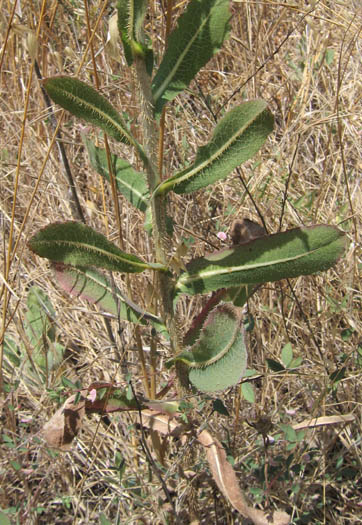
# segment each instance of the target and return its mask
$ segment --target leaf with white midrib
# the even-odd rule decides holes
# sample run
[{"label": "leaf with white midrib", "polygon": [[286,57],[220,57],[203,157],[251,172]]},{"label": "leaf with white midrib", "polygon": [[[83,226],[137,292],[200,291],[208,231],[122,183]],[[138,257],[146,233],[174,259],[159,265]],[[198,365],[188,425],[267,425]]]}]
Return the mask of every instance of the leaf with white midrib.
[{"label": "leaf with white midrib", "polygon": [[170,34],[166,51],[152,84],[152,91],[155,103],[156,113],[159,116],[165,103],[173,99],[186,88],[198,72],[212,57],[221,47],[228,33],[230,14],[228,0],[194,0],[188,4],[183,14],[179,17],[176,29]]},{"label": "leaf with white midrib", "polygon": [[59,76],[43,79],[43,86],[52,100],[74,115],[85,120],[98,127],[117,140],[132,144],[145,165],[149,164],[148,159],[143,149],[128,130],[126,125],[118,111],[97,91],[91,86],[73,77]]},{"label": "leaf with white midrib", "polygon": [[161,183],[156,189],[155,194],[165,193],[171,190],[178,194],[187,193],[198,190],[226,177],[238,166],[253,156],[260,148],[273,128],[273,117],[263,100],[248,101],[234,108],[226,114],[216,127],[208,144],[198,149],[196,159],[193,165],[178,173]]},{"label": "leaf with white midrib", "polygon": [[141,272],[148,268],[160,270],[165,270],[164,266],[157,264],[144,262],[136,256],[124,252],[102,235],[91,228],[81,223],[71,222],[57,223],[49,225],[41,230],[30,239],[29,246],[37,255],[48,258],[49,260],[75,266],[92,266],[104,268],[113,271],[118,271],[130,273]]},{"label": "leaf with white midrib", "polygon": [[194,33],[189,40],[188,45],[184,49],[179,55],[177,59],[174,63],[172,68],[168,74],[163,80],[163,81],[153,93],[154,99],[157,103],[157,101],[161,95],[166,89],[177,72],[185,57],[191,49],[194,42],[202,31],[204,27],[208,21],[210,17],[210,12],[207,17],[202,21],[198,28],[198,32]]},{"label": "leaf with white midrib", "polygon": [[345,251],[347,239],[344,233],[336,227],[325,225],[320,225],[302,228],[297,228],[284,232],[262,237],[242,245],[220,251],[210,255],[193,260],[187,266],[187,271],[181,274],[176,284],[176,293],[205,293],[223,288],[234,287],[245,284],[255,284],[276,281],[285,278],[291,278],[323,271],[331,267]]},{"label": "leaf with white midrib", "polygon": [[92,87],[76,78],[63,76],[56,76],[44,80],[43,85],[50,97],[57,103],[77,116],[85,119],[100,127],[115,139],[122,140],[122,137],[126,137],[131,144],[134,139],[130,135],[121,116],[109,102]]}]

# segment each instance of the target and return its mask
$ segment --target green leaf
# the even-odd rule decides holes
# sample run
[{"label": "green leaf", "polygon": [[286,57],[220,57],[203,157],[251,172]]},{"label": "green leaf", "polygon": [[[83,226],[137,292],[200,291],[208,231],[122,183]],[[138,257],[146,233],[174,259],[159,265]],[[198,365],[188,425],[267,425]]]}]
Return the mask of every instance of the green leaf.
[{"label": "green leaf", "polygon": [[120,319],[135,323],[146,324],[147,320],[153,323],[156,329],[165,329],[159,318],[148,312],[143,312],[137,305],[133,305],[129,299],[126,302],[124,297],[117,288],[113,288],[104,275],[99,272],[92,269],[80,267],[71,267],[58,263],[53,266],[56,281],[67,293],[85,300],[118,317],[119,314]]},{"label": "green leaf", "polygon": [[[28,309],[25,316],[25,331],[32,347],[32,361],[44,371],[46,370],[51,371],[55,369],[62,363],[65,350],[64,346],[56,341],[55,320],[55,312],[50,299],[44,291],[37,286],[32,286],[28,292],[27,303]],[[31,377],[32,373],[32,366],[28,360],[25,365],[25,370]]]},{"label": "green leaf", "polygon": [[280,372],[285,371],[285,370],[284,366],[277,361],[267,358],[266,361],[269,368],[271,370],[274,372]]},{"label": "green leaf", "polygon": [[165,103],[173,99],[188,86],[197,73],[212,57],[221,47],[228,33],[231,14],[229,10],[229,0],[191,0],[183,14],[179,17],[177,26],[170,36],[165,54],[152,84],[152,90],[155,103],[156,115],[160,114]]},{"label": "green leaf", "polygon": [[179,194],[188,193],[198,190],[226,177],[238,166],[253,156],[260,148],[273,128],[273,117],[263,99],[246,102],[234,108],[225,115],[215,128],[209,143],[198,149],[194,164],[166,180],[156,188],[155,193],[164,193],[172,190]]},{"label": "green leaf", "polygon": [[253,386],[248,382],[246,382],[241,384],[241,388],[244,399],[250,403],[254,403],[255,401],[255,395]]},{"label": "green leaf", "polygon": [[132,42],[139,42],[142,36],[142,27],[147,7],[147,2],[144,0],[119,0],[117,5],[118,17],[118,27],[124,48],[126,60],[129,67],[132,65],[133,61]]},{"label": "green leaf", "polygon": [[54,325],[55,311],[49,298],[43,290],[37,286],[32,286],[29,290],[27,298],[27,302],[28,310],[25,316],[25,331],[34,350],[42,347],[45,340],[49,338],[50,342],[55,340],[55,330]]},{"label": "green leaf", "polygon": [[32,237],[28,243],[31,250],[39,256],[48,258],[52,261],[77,266],[90,266],[101,267],[113,271],[117,271],[131,273],[141,272],[148,268],[163,270],[164,266],[157,264],[147,264],[134,255],[126,254],[102,235],[91,228],[81,223],[71,222],[52,224],[44,228]]},{"label": "green leaf", "polygon": [[45,79],[43,83],[45,89],[52,100],[74,115],[100,128],[116,140],[129,143],[135,145],[135,140],[130,134],[124,121],[121,116],[113,106],[101,95],[92,87],[76,78],[63,76],[58,76]]},{"label": "green leaf", "polygon": [[293,359],[293,351],[292,346],[290,342],[288,342],[283,348],[281,354],[281,359],[286,369],[287,368],[288,368],[291,363]]},{"label": "green leaf", "polygon": [[144,405],[152,410],[154,410],[158,412],[161,412],[165,414],[174,415],[180,410],[180,405],[178,401],[156,400],[151,400],[143,400]]},{"label": "green leaf", "polygon": [[[126,161],[111,153],[111,161],[118,191],[134,206],[143,212],[145,212],[149,203],[149,193],[145,174],[134,170],[130,164]],[[87,149],[92,167],[102,176],[109,181],[110,179],[108,167],[107,155],[105,150],[95,146],[93,142],[87,138],[83,136],[83,140]]]},{"label": "green leaf", "polygon": [[[65,350],[65,347],[59,343],[53,342],[46,346],[43,345],[39,347],[32,352],[32,358],[34,363],[44,372],[45,370],[52,371],[56,369],[62,364]],[[27,361],[25,367],[26,371],[31,375],[31,366],[29,361]],[[38,375],[42,376],[42,372]]]},{"label": "green leaf", "polygon": [[71,380],[64,376],[62,376],[61,381],[64,387],[68,388],[72,390],[77,390],[80,388],[79,381],[78,381],[75,383],[71,381]]},{"label": "green leaf", "polygon": [[246,332],[252,332],[254,329],[255,325],[255,321],[253,316],[249,313],[245,316],[243,323]]},{"label": "green leaf", "polygon": [[[153,233],[153,231],[152,206],[148,206],[145,213],[144,229],[149,236],[152,237]],[[166,213],[166,231],[169,236],[172,237],[174,229],[174,222],[172,218]]]},{"label": "green leaf", "polygon": [[283,431],[285,435],[286,440],[293,443],[297,442],[297,434],[295,430],[290,425],[284,424],[280,424],[279,426]]},{"label": "green leaf", "polygon": [[22,467],[21,463],[16,460],[10,460],[10,464],[11,464],[15,471],[19,471],[23,468]]},{"label": "green leaf", "polygon": [[297,432],[296,433],[296,439],[297,437],[296,441],[298,442],[300,442],[304,441],[306,433],[305,430],[301,430]]},{"label": "green leaf", "polygon": [[19,348],[15,341],[9,337],[5,335],[4,340],[4,366],[8,371],[12,372],[14,368],[18,368],[21,363],[21,353]]},{"label": "green leaf", "polygon": [[254,369],[246,369],[245,376],[246,377],[253,377],[257,375],[258,375],[258,371]]},{"label": "green leaf", "polygon": [[87,413],[91,413],[95,412],[100,413],[108,413],[125,410],[136,410],[141,405],[133,398],[128,398],[127,390],[118,388],[108,384],[94,383],[87,388],[89,392],[94,389],[96,390],[96,397],[94,401],[92,401],[87,398],[85,407]]},{"label": "green leaf", "polygon": [[220,288],[238,286],[242,284],[254,284],[311,274],[328,269],[337,262],[345,250],[347,241],[346,235],[336,227],[324,225],[298,228],[256,239],[242,245],[219,251],[210,255],[193,260],[186,266],[188,270],[180,275],[175,287],[176,293],[184,293],[191,294],[206,293]]},{"label": "green leaf", "polygon": [[[115,296],[118,290],[113,291],[112,286],[102,274],[94,270],[81,267],[73,267],[58,263],[53,266],[56,282],[68,293],[73,296],[83,299],[116,316],[118,315],[118,305]],[[119,302],[119,314],[121,319],[125,319],[134,322],[140,322],[139,315],[126,304],[121,296],[117,293],[117,298]]]},{"label": "green leaf", "polygon": [[247,353],[242,324],[239,310],[230,303],[223,303],[215,308],[209,315],[204,324],[199,338],[189,351],[185,351],[178,355],[173,361],[181,361],[189,367],[189,379],[194,386],[201,391],[212,392],[225,389],[236,384],[244,374],[246,369]]},{"label": "green leaf", "polygon": [[328,66],[332,64],[333,60],[334,60],[335,50],[331,48],[327,48],[325,52],[325,59],[326,63]]},{"label": "green leaf", "polygon": [[356,350],[356,363],[361,369],[362,367],[362,347],[360,344]]},{"label": "green leaf", "polygon": [[2,434],[2,441],[7,447],[8,448],[14,448],[16,447],[16,443],[14,443],[13,439],[12,439],[6,434]]},{"label": "green leaf", "polygon": [[346,367],[342,367],[341,369],[338,369],[334,371],[334,372],[330,374],[330,381],[334,384],[338,383],[340,381],[346,377],[345,372],[346,374]]},{"label": "green leaf", "polygon": [[108,519],[104,513],[102,512],[100,515],[100,525],[112,525],[112,522],[108,520]]},{"label": "green leaf", "polygon": [[217,399],[213,401],[213,411],[220,413],[222,415],[224,415],[229,417],[230,415],[225,405],[224,404],[220,399]]},{"label": "green leaf", "polygon": [[226,297],[237,307],[243,307],[251,296],[252,296],[257,289],[257,286],[252,286],[243,285],[227,289],[227,293]]},{"label": "green leaf", "polygon": [[0,511],[0,525],[11,525],[11,522],[9,518],[5,513],[6,512]]},{"label": "green leaf", "polygon": [[153,53],[148,44],[148,40],[145,35],[143,29],[143,24],[147,8],[147,0],[119,0],[117,5],[118,15],[118,28],[124,48],[125,55],[128,66],[132,65],[135,56],[141,56],[145,61],[148,74],[151,75],[153,63]]},{"label": "green leaf", "polygon": [[300,355],[299,357],[294,358],[291,362],[289,366],[289,368],[293,369],[299,367],[303,361],[303,359]]}]

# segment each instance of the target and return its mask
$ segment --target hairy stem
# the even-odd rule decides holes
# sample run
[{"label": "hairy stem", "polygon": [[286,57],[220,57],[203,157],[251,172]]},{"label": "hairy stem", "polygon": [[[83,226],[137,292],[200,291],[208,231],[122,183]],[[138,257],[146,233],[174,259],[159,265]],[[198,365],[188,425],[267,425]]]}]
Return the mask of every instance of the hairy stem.
[{"label": "hairy stem", "polygon": [[[156,186],[160,183],[160,174],[158,168],[158,161],[159,127],[154,115],[154,106],[151,88],[151,79],[146,70],[146,66],[142,56],[136,56],[135,61],[136,71],[140,89],[141,114],[144,137],[144,147],[148,160],[146,167],[149,187],[151,196]],[[152,213],[153,233],[156,261],[167,266],[168,238],[166,230],[166,197],[159,195],[151,199]],[[179,348],[179,337],[175,315],[173,307],[172,294],[173,285],[171,275],[159,272],[158,278],[161,300],[162,315],[170,336],[171,345],[173,352],[177,352]]]}]

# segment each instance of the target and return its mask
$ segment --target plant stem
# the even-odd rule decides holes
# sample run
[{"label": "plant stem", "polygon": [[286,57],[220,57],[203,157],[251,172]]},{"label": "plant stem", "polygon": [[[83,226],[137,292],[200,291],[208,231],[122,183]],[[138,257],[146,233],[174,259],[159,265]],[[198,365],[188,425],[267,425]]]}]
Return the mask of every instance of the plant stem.
[{"label": "plant stem", "polygon": [[[158,161],[159,127],[154,115],[154,106],[151,88],[151,79],[146,70],[146,66],[142,56],[135,56],[135,66],[140,88],[141,115],[144,135],[144,147],[148,160],[146,166],[148,182],[151,196],[156,187],[160,182],[160,174],[158,168]],[[151,199],[154,244],[156,261],[164,265],[168,265],[168,237],[166,229],[166,198],[162,195],[158,195]],[[161,272],[158,275],[158,282],[160,291],[161,299],[162,316],[170,335],[171,346],[173,353],[178,352],[180,340],[173,306],[172,293],[173,285],[172,280],[169,274]]]}]

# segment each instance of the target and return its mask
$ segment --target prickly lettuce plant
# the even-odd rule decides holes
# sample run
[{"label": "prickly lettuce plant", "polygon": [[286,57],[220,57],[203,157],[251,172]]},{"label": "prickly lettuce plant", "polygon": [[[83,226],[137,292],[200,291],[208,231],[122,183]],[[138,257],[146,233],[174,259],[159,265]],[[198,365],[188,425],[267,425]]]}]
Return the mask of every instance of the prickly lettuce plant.
[{"label": "prickly lettuce plant", "polygon": [[[176,246],[172,239],[172,219],[166,213],[171,192],[181,195],[201,190],[229,176],[235,168],[252,157],[262,146],[273,129],[273,117],[263,100],[248,101],[227,111],[217,124],[208,143],[198,149],[194,163],[166,178],[162,179],[159,157],[163,131],[163,116],[170,101],[187,88],[193,78],[221,47],[229,32],[230,11],[229,0],[191,0],[168,38],[167,46],[154,73],[152,45],[144,30],[144,21],[147,9],[147,0],[119,0],[118,5],[118,28],[128,66],[134,67],[138,81],[143,140],[136,140],[123,113],[104,98],[97,89],[75,78],[62,76],[44,79],[43,86],[53,101],[83,121],[95,126],[114,139],[132,146],[143,167],[142,171],[136,170],[127,159],[119,158],[107,149],[98,148],[87,136],[83,137],[92,166],[136,208],[145,214],[145,228],[152,230],[153,250],[150,264],[137,256],[129,254],[88,225],[72,222],[51,224],[35,234],[29,241],[29,247],[34,253],[51,261],[59,284],[70,293],[88,300],[129,322],[152,325],[170,341],[169,367],[175,367],[181,395],[192,384],[199,390],[209,392],[225,389],[237,383],[246,370],[247,353],[241,308],[251,294],[263,283],[315,273],[329,269],[345,251],[346,236],[334,226],[314,225],[250,239],[247,243],[233,245],[223,250],[194,259],[175,268],[169,255]],[[117,289],[101,269],[134,275],[146,270],[154,273],[158,284],[160,311],[155,314],[144,310]],[[177,302],[182,295],[207,294],[215,291],[216,297],[196,320],[186,337],[179,331],[182,324],[177,308]],[[100,388],[96,388],[98,402]]]},{"label": "prickly lettuce plant", "polygon": [[[179,18],[176,29],[169,36],[167,49],[155,74],[151,77],[152,49],[143,29],[147,5],[145,1],[122,0],[118,4],[118,25],[128,65],[135,67],[139,82],[144,139],[141,145],[132,134],[123,116],[96,89],[73,77],[55,77],[44,80],[44,87],[52,100],[81,119],[100,128],[112,138],[132,145],[144,167],[144,172],[136,171],[126,159],[119,158],[94,145],[88,138],[84,137],[92,165],[108,180],[114,178],[118,191],[139,210],[151,214],[154,247],[153,262],[148,264],[136,256],[126,253],[90,227],[74,222],[50,225],[33,236],[28,245],[35,253],[55,263],[57,279],[66,289],[103,305],[114,313],[119,310],[122,319],[142,323],[148,321],[160,327],[164,324],[170,338],[173,363],[184,362],[191,383],[205,391],[212,391],[232,386],[242,376],[246,359],[243,335],[237,336],[241,348],[236,352],[234,342],[219,340],[212,326],[222,322],[227,311],[231,325],[228,330],[242,333],[240,315],[235,307],[216,308],[206,320],[197,343],[203,350],[184,349],[175,305],[181,294],[204,294],[225,288],[238,290],[267,282],[314,273],[331,267],[345,250],[345,235],[333,226],[317,225],[264,236],[191,261],[179,275],[172,272],[168,256],[172,248],[172,239],[168,234],[166,211],[169,192],[188,194],[224,179],[238,166],[253,156],[260,148],[273,128],[273,117],[263,100],[256,100],[243,103],[227,112],[216,126],[208,144],[199,148],[194,163],[162,181],[157,162],[160,129],[159,120],[168,103],[184,90],[202,67],[220,48],[229,31],[229,0],[192,0]],[[148,269],[157,272],[162,306],[158,317],[143,310],[115,291],[105,277],[94,268],[132,274]],[[182,356],[196,353],[197,363]],[[242,306],[239,292],[234,299],[238,307]],[[178,374],[185,373],[185,367],[176,367]],[[243,301],[247,299],[249,293],[244,293]],[[204,375],[204,381],[194,379]],[[221,384],[217,377],[223,377]]]}]

